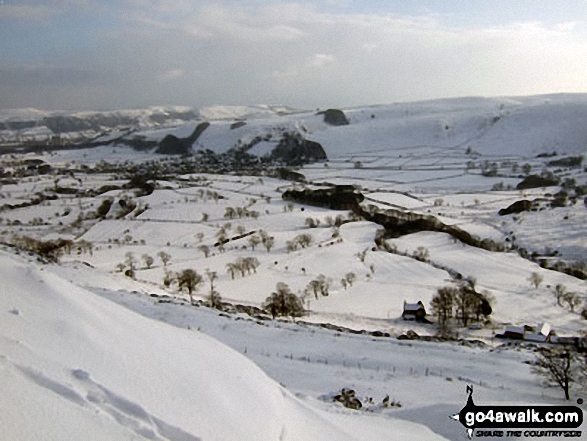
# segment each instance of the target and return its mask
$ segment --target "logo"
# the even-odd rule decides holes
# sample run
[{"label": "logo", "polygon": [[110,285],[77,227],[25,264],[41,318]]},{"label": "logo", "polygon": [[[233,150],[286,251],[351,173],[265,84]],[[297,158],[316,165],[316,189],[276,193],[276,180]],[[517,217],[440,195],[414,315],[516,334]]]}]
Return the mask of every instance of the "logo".
[{"label": "logo", "polygon": [[581,431],[570,430],[580,427],[583,421],[583,412],[579,407],[573,406],[476,406],[473,400],[473,386],[467,386],[468,399],[466,404],[459,413],[451,416],[452,419],[461,423],[467,431],[470,440],[474,433],[476,437],[522,437],[581,437]]}]

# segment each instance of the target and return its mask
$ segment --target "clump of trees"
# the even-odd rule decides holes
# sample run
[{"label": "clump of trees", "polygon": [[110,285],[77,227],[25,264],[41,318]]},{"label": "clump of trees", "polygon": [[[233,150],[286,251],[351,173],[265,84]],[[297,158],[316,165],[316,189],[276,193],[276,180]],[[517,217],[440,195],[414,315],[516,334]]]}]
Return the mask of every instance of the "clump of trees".
[{"label": "clump of trees", "polygon": [[417,260],[423,262],[428,262],[429,258],[429,253],[428,249],[422,246],[419,246],[413,253],[413,257]]},{"label": "clump of trees", "polygon": [[301,299],[292,292],[288,285],[280,281],[276,286],[276,290],[267,298],[264,304],[264,308],[271,314],[273,318],[280,316],[289,316],[293,318],[300,317],[304,314],[304,310]]},{"label": "clump of trees", "polygon": [[318,294],[321,294],[323,296],[328,296],[330,287],[332,282],[332,280],[324,275],[325,274],[320,274],[317,278],[309,282],[305,290],[306,294],[313,293],[316,299],[318,299]]},{"label": "clump of trees", "polygon": [[273,236],[269,236],[264,230],[260,230],[259,233],[261,240],[261,242],[266,249],[268,253],[269,253],[271,249],[274,245],[275,241]]},{"label": "clump of trees", "polygon": [[286,241],[286,246],[288,251],[297,251],[298,247],[305,248],[312,245],[314,239],[312,235],[305,233],[299,235],[295,237],[290,241]]},{"label": "clump of trees", "polygon": [[569,308],[571,312],[574,312],[576,308],[582,304],[582,301],[579,295],[575,292],[568,292],[564,284],[557,284],[555,287],[554,293],[556,297],[557,305],[562,307],[564,301]]},{"label": "clump of trees", "polygon": [[475,288],[475,282],[472,280],[468,280],[458,286],[447,286],[439,289],[432,299],[430,304],[433,312],[438,318],[438,322],[442,330],[449,326],[449,322],[453,319],[458,323],[465,327],[474,321],[478,322],[492,314],[492,308],[491,304],[492,300],[491,295],[487,290],[479,294]]},{"label": "clump of trees", "polygon": [[347,287],[352,287],[352,285],[356,279],[356,274],[353,272],[348,272],[341,280],[341,284],[346,291]]},{"label": "clump of trees", "polygon": [[62,255],[65,253],[70,254],[74,246],[74,242],[68,239],[57,239],[44,241],[27,236],[14,236],[11,241],[12,245],[18,249],[35,255],[41,259],[48,262],[57,263]]},{"label": "clump of trees", "polygon": [[311,217],[307,217],[304,224],[310,228],[317,228],[320,224],[321,223],[320,219],[315,219]]}]

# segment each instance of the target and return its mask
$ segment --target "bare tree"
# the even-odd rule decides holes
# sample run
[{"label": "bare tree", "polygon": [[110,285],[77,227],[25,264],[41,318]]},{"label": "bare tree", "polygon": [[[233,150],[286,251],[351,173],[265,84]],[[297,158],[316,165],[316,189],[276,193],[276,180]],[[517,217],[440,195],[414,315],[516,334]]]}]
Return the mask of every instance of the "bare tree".
[{"label": "bare tree", "polygon": [[350,272],[345,275],[345,278],[349,286],[352,286],[354,282],[356,279],[356,275],[354,272]]},{"label": "bare tree", "polygon": [[167,253],[163,251],[161,251],[157,253],[157,255],[160,259],[165,267],[170,262],[171,258],[171,256]]},{"label": "bare tree", "polygon": [[179,274],[178,279],[178,283],[180,291],[184,286],[187,288],[190,299],[190,302],[193,306],[193,292],[197,290],[200,284],[203,283],[203,277],[194,270],[190,269],[185,269]]},{"label": "bare tree", "polygon": [[318,225],[319,221],[316,219],[309,217],[308,216],[305,220],[305,225],[309,227],[310,228],[316,228]]},{"label": "bare tree", "polygon": [[303,248],[304,248],[311,245],[312,244],[314,239],[312,235],[310,234],[305,233],[297,236],[293,239]]},{"label": "bare tree", "polygon": [[362,263],[365,261],[366,256],[368,249],[369,248],[367,248],[362,251],[357,253],[356,254],[356,255]]},{"label": "bare tree", "polygon": [[318,293],[320,290],[320,281],[316,280],[311,280],[313,281],[310,281],[306,289],[309,292],[313,292],[314,295],[317,300],[318,298]]},{"label": "bare tree", "polygon": [[173,272],[167,269],[164,269],[165,277],[164,275],[163,283],[165,287],[169,288],[176,279],[177,281],[177,275]]},{"label": "bare tree", "polygon": [[226,207],[224,215],[224,218],[231,219],[235,218],[236,214],[236,212],[234,208],[232,207]]},{"label": "bare tree", "polygon": [[143,254],[142,257],[143,261],[144,259],[145,264],[149,270],[151,268],[154,262],[154,261],[153,257],[147,254]]},{"label": "bare tree", "polygon": [[246,257],[242,259],[242,264],[244,268],[250,276],[251,270],[255,273],[260,264],[257,258],[253,257]]},{"label": "bare tree", "polygon": [[209,256],[210,250],[208,246],[204,244],[203,244],[198,247],[198,248],[204,255],[206,259]]},{"label": "bare tree", "polygon": [[232,280],[233,279],[234,281],[235,275],[235,274],[239,269],[235,263],[231,262],[230,262],[226,264],[227,271],[230,275]]},{"label": "bare tree", "polygon": [[210,288],[211,292],[214,291],[214,281],[217,280],[218,276],[217,272],[206,269],[205,273],[208,278],[210,282]]},{"label": "bare tree", "polygon": [[211,290],[208,296],[207,295],[207,300],[210,307],[216,309],[221,309],[222,307],[222,298],[219,292],[215,290]]},{"label": "bare tree", "polygon": [[448,321],[453,315],[453,309],[455,305],[458,292],[457,288],[451,286],[447,286],[439,289],[431,301],[431,308],[435,315],[437,315],[439,323],[442,325]]},{"label": "bare tree", "polygon": [[528,279],[535,288],[536,289],[540,286],[543,281],[543,277],[538,273],[537,272],[533,272],[529,278],[530,279]]},{"label": "bare tree", "polygon": [[529,164],[527,163],[522,166],[522,171],[523,171],[525,175],[529,175],[532,169],[532,166]]},{"label": "bare tree", "polygon": [[319,289],[322,296],[328,296],[329,294],[329,289],[332,282],[332,279],[328,278],[324,275],[320,274],[317,279],[317,280],[319,284]]},{"label": "bare tree", "polygon": [[564,294],[563,299],[567,304],[572,312],[574,312],[576,307],[580,305],[582,301],[578,294],[574,292],[568,292]]},{"label": "bare tree", "polygon": [[429,252],[427,248],[421,246],[417,248],[417,250],[413,252],[413,257],[418,260],[424,262],[428,261],[429,257]]},{"label": "bare tree", "polygon": [[268,236],[263,240],[263,244],[265,247],[268,253],[269,253],[271,249],[274,245],[274,237],[270,236]]},{"label": "bare tree", "polygon": [[125,262],[126,266],[128,266],[130,271],[134,272],[136,268],[136,264],[137,262],[133,252],[128,251],[125,255]]},{"label": "bare tree", "polygon": [[457,311],[457,316],[465,327],[469,324],[471,317],[476,311],[479,306],[479,294],[476,293],[474,289],[469,286],[461,286],[457,291],[455,299],[455,304]]},{"label": "bare tree", "polygon": [[249,237],[248,242],[254,252],[256,246],[260,243],[261,243],[261,238],[257,235],[254,234]]},{"label": "bare tree", "polygon": [[572,385],[576,379],[575,371],[573,369],[574,354],[567,349],[558,349],[541,348],[538,352],[532,368],[533,372],[538,374],[544,377],[547,385],[556,386],[560,387],[564,392],[566,401],[570,399],[570,390]]},{"label": "bare tree", "polygon": [[563,299],[566,293],[566,289],[565,285],[561,284],[557,284],[555,288],[555,293],[557,304],[558,306],[562,306],[561,300]]}]

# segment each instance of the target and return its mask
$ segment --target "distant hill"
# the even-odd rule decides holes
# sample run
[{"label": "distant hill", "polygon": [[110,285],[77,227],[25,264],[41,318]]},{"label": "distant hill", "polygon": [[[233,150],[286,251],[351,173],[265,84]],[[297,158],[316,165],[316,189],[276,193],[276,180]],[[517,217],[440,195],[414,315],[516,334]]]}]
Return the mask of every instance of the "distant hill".
[{"label": "distant hill", "polygon": [[[155,145],[166,137],[187,138],[193,131],[197,121],[208,120],[211,124],[194,145],[193,149],[208,149],[221,154],[231,149],[245,148],[260,139],[277,146],[285,134],[298,136],[318,143],[323,147],[328,158],[395,149],[407,149],[419,147],[461,148],[474,154],[498,156],[512,154],[532,156],[552,152],[573,154],[587,151],[587,94],[561,94],[526,97],[460,98],[329,110],[339,112],[350,124],[332,125],[325,121],[323,112],[299,111],[283,106],[213,106],[197,110],[184,107],[157,107],[141,110],[125,110],[110,112],[51,113],[28,109],[0,112],[0,142],[7,143],[28,140],[48,140],[57,135],[74,139],[78,137],[112,143],[118,140],[146,140]],[[271,149],[252,149],[253,154],[270,155]],[[133,146],[133,141],[120,143]]]}]

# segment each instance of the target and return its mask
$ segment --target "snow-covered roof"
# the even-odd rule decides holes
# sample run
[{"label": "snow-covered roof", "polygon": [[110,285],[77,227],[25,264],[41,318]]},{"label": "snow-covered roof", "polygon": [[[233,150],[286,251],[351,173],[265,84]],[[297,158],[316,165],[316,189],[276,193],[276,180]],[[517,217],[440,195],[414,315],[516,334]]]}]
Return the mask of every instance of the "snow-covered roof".
[{"label": "snow-covered roof", "polygon": [[414,311],[414,312],[424,308],[422,303],[421,302],[417,303],[410,303],[404,302],[404,311]]},{"label": "snow-covered roof", "polygon": [[541,342],[546,341],[550,333],[551,329],[550,324],[546,323],[542,323],[537,326],[537,330],[534,332],[527,332],[525,326],[506,326],[504,333],[508,333],[517,334],[523,335],[525,341],[526,340]]},{"label": "snow-covered roof", "polygon": [[509,333],[524,334],[525,332],[524,326],[514,326],[508,325],[510,326],[506,326],[505,329],[504,333]]},{"label": "snow-covered roof", "polygon": [[550,334],[551,330],[551,325],[547,323],[543,323],[539,325],[537,330],[536,332],[545,336],[547,336]]}]

